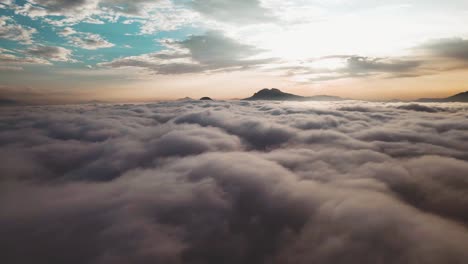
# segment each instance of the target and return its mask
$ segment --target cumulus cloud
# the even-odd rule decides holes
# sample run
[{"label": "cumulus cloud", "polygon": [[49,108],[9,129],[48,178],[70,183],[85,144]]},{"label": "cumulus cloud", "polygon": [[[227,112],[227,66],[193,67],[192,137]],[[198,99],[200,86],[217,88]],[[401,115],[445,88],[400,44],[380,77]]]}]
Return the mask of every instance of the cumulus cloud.
[{"label": "cumulus cloud", "polygon": [[79,32],[71,27],[65,27],[58,31],[59,35],[67,39],[70,44],[80,48],[90,50],[94,50],[102,48],[109,48],[115,46],[113,43],[111,43],[98,34],[89,33],[85,32]]},{"label": "cumulus cloud", "polygon": [[131,2],[120,0],[82,0],[78,1],[64,0],[33,0],[11,8],[18,14],[28,16],[34,19],[39,19],[52,25],[61,27],[74,25],[80,23],[102,24],[108,22],[114,23],[118,21],[120,17],[125,17],[134,21],[140,24],[140,34],[152,34],[158,31],[168,31],[175,30],[185,25],[193,23],[193,19],[200,16],[197,13],[181,5],[177,5],[169,0],[140,0]]},{"label": "cumulus cloud", "polygon": [[88,33],[78,32],[80,33],[74,32],[67,32],[64,34],[68,34],[68,39],[71,45],[82,48],[82,49],[93,50],[104,48],[109,48],[114,46],[114,44],[108,41],[98,34]]},{"label": "cumulus cloud", "polygon": [[203,35],[194,35],[185,40],[180,41],[168,40],[163,40],[162,44],[167,48],[160,52],[135,56],[120,58],[110,62],[99,64],[102,66],[112,67],[116,68],[123,67],[134,67],[143,68],[154,72],[158,74],[175,74],[201,72],[235,70],[244,69],[269,63],[275,60],[274,58],[257,58],[263,51],[252,46],[241,43],[234,39],[225,36],[220,32],[214,30]]},{"label": "cumulus cloud", "polygon": [[52,46],[47,46],[39,45],[30,48],[26,50],[26,54],[28,54],[37,57],[43,58],[50,61],[60,61],[65,62],[70,61],[74,61],[72,58],[72,51],[68,49],[62,47]]},{"label": "cumulus cloud", "polygon": [[99,0],[31,0],[22,6],[17,8],[17,12],[21,14],[27,15],[32,17],[53,16],[69,16],[79,18],[83,18],[89,15],[92,15],[94,11],[98,9]]},{"label": "cumulus cloud", "polygon": [[78,32],[73,29],[74,28],[68,27],[66,27],[64,28],[59,31],[59,35],[63,36],[67,36],[72,35],[77,33]]},{"label": "cumulus cloud", "polygon": [[8,50],[4,49],[0,49],[0,70],[5,71],[16,71],[21,70],[23,69],[21,65],[40,64],[50,64],[50,62],[46,59],[29,56],[24,56],[24,54],[18,54],[18,52]]},{"label": "cumulus cloud", "polygon": [[221,101],[207,102],[188,100],[147,104],[96,104],[67,106],[7,107],[0,114],[0,152],[2,177],[0,187],[0,230],[2,234],[0,260],[12,263],[316,263],[464,263],[468,257],[468,215],[465,210],[468,205],[468,149],[466,145],[468,126],[465,106],[457,104],[419,104],[439,111],[415,111],[406,104],[352,102],[271,102]]},{"label": "cumulus cloud", "polygon": [[0,39],[20,42],[24,44],[32,44],[32,35],[36,33],[36,29],[28,27],[23,26],[16,23],[12,18],[5,16],[0,16]]}]

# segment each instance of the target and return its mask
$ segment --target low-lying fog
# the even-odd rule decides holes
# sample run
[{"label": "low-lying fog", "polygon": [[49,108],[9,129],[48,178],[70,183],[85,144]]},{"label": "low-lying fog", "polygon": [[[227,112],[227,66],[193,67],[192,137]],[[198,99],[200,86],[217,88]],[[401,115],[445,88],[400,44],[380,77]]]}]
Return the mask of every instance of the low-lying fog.
[{"label": "low-lying fog", "polygon": [[201,263],[279,263],[362,264],[393,263],[468,263],[468,104],[436,104],[341,102],[261,102],[231,101],[221,102],[179,101],[133,105],[110,105],[44,106],[0,109],[0,236],[0,262],[8,264],[29,263],[60,264]]}]

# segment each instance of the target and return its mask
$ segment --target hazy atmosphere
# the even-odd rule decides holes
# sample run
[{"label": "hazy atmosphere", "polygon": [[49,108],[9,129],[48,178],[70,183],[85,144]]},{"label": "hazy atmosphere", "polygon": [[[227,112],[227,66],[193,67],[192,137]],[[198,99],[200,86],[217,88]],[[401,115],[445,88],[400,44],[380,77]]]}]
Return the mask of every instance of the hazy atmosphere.
[{"label": "hazy atmosphere", "polygon": [[402,0],[381,1],[361,0],[238,0],[0,0],[0,264],[429,264],[468,264],[468,81],[468,1]]}]

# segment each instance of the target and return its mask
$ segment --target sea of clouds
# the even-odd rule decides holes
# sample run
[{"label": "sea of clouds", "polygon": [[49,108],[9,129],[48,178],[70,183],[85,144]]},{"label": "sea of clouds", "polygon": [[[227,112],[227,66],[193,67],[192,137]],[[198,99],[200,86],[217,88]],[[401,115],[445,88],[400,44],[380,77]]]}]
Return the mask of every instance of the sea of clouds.
[{"label": "sea of clouds", "polygon": [[434,104],[345,102],[319,102],[177,101],[146,104],[107,104],[64,106],[6,107],[0,108],[0,262],[10,264],[63,264],[189,263],[193,264],[252,263],[384,264],[389,263],[459,264],[468,262],[468,104]]}]

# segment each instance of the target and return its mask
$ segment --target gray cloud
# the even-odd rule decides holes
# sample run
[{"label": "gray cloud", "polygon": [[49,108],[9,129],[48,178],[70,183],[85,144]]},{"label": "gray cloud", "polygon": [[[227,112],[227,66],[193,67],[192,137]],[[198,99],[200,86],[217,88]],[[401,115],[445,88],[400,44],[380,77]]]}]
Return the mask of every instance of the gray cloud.
[{"label": "gray cloud", "polygon": [[354,56],[347,59],[348,71],[352,73],[398,73],[411,71],[421,65],[421,61],[416,61],[390,60],[382,58],[374,58]]},{"label": "gray cloud", "polygon": [[[425,63],[426,61],[420,59],[408,58],[394,58],[372,57],[368,57],[352,55],[332,55],[319,58],[307,60],[305,64],[280,68],[280,69],[287,70],[289,75],[305,75],[310,77],[309,80],[313,82],[334,80],[346,78],[362,78],[367,77],[394,78],[417,77],[431,72],[424,72],[421,68]],[[321,68],[307,63],[312,62],[318,62],[322,61],[326,62],[328,60],[336,60],[341,61],[341,65],[334,68]]]},{"label": "gray cloud", "polygon": [[19,12],[33,17],[40,16],[54,15],[57,16],[76,16],[82,18],[86,16],[91,15],[98,9],[99,0],[32,0],[17,10]]},{"label": "gray cloud", "polygon": [[466,68],[468,59],[468,41],[460,38],[455,38],[451,39],[443,39],[431,41],[414,49],[415,54],[406,57],[398,58],[377,58],[359,56],[337,55],[328,56],[311,60],[313,61],[335,59],[342,60],[344,65],[335,69],[323,69],[306,66],[295,66],[288,69],[291,74],[312,74],[311,81],[325,81],[346,78],[359,78],[376,76],[386,78],[409,78],[429,75],[443,71],[450,71],[455,69]]},{"label": "gray cloud", "polygon": [[406,105],[402,105],[397,107],[399,109],[409,110],[423,112],[427,112],[431,113],[443,111],[446,111],[446,109],[438,107],[434,107],[417,104],[410,104]]},{"label": "gray cloud", "polygon": [[439,56],[448,57],[454,59],[465,61],[468,61],[468,40],[460,38],[454,38],[450,39],[445,39],[435,40],[425,44],[418,48],[421,49],[426,50],[435,55]]},{"label": "gray cloud", "polygon": [[0,49],[0,71],[22,71],[24,65],[43,64],[51,64],[49,61],[43,58],[39,58],[34,56],[29,56],[26,54],[19,54],[18,52],[4,49]]},{"label": "gray cloud", "polygon": [[96,104],[69,106],[9,107],[2,110],[0,116],[0,152],[2,177],[0,187],[0,230],[2,234],[0,258],[5,263],[328,263],[463,263],[467,260],[468,227],[468,184],[466,178],[468,162],[466,107],[458,104],[419,104],[438,111],[415,111],[406,104],[353,102],[354,101],[306,103],[221,101],[207,102],[187,100],[146,104]]},{"label": "gray cloud", "polygon": [[73,61],[72,56],[72,51],[68,49],[62,47],[52,46],[47,46],[39,45],[27,49],[25,53],[29,55],[30,55],[52,61]]},{"label": "gray cloud", "polygon": [[9,64],[11,67],[11,64],[51,64],[46,60],[37,58],[25,57],[20,57],[14,54],[10,54],[0,53],[0,63],[2,63]]},{"label": "gray cloud", "polygon": [[253,56],[261,54],[263,51],[252,46],[240,43],[236,40],[224,36],[221,32],[215,31],[211,31],[203,35],[194,35],[183,41],[167,41],[163,42],[167,49],[160,52],[136,56],[122,58],[109,62],[99,64],[102,66],[113,67],[117,68],[122,67],[137,67],[147,69],[158,74],[177,74],[216,71],[240,70],[273,62],[276,59],[270,58],[252,58]]}]

